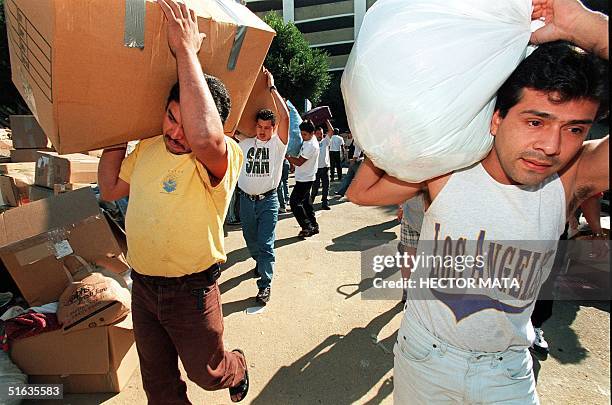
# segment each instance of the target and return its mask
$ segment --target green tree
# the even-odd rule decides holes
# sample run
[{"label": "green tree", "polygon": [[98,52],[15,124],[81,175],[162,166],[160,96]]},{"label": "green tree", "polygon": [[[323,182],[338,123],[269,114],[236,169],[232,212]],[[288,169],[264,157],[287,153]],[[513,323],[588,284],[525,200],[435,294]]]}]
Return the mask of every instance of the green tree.
[{"label": "green tree", "polygon": [[274,11],[265,15],[263,20],[276,31],[276,36],[272,43],[264,64],[274,76],[276,85],[282,95],[292,101],[299,110],[303,112],[304,102],[307,97],[315,106],[320,100],[324,92],[330,84],[330,76],[327,71],[329,66],[327,54],[321,50],[310,48],[308,43],[293,22],[285,23],[280,15]]},{"label": "green tree", "polygon": [[11,81],[11,74],[9,54],[7,30],[6,25],[6,17],[4,14],[4,0],[0,0],[0,127],[9,127],[9,115],[16,114],[31,114],[26,104]]}]

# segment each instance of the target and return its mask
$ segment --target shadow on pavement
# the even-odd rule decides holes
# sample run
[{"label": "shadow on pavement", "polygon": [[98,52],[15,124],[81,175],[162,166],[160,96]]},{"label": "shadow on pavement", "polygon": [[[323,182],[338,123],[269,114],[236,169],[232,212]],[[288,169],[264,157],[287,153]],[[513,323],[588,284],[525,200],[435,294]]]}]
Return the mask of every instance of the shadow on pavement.
[{"label": "shadow on pavement", "polygon": [[332,239],[333,244],[326,246],[326,251],[356,251],[360,252],[364,250],[385,244],[397,238],[396,232],[385,232],[398,225],[397,219],[392,219],[380,224],[367,226]]},{"label": "shadow on pavement", "polygon": [[566,364],[570,363],[574,364],[579,363],[587,357],[587,351],[581,344],[575,332],[570,326],[574,321],[580,308],[580,302],[576,301],[554,301],[553,312],[552,317],[543,324],[542,328],[545,333],[545,338],[548,342],[550,351],[548,355],[558,360],[562,364]]},{"label": "shadow on pavement", "polygon": [[[345,336],[331,335],[305,355],[290,365],[281,367],[251,403],[255,405],[284,404],[311,404],[316,403],[340,405],[352,404],[360,400],[393,366],[393,346],[396,340],[396,333],[377,343],[376,338],[384,326],[390,322],[394,316],[402,311],[402,303],[397,305],[370,321],[367,326],[354,328]],[[390,379],[382,385],[375,398],[369,401],[368,404],[376,404],[392,393],[392,383]],[[310,387],[307,391],[303,387]]]},{"label": "shadow on pavement", "polygon": [[[251,258],[250,254],[247,247],[245,247],[227,253],[227,258],[226,262],[222,266],[222,271],[226,271],[234,265],[238,263],[242,262]],[[275,249],[276,249],[295,243],[302,241],[296,236],[293,237],[288,237],[283,239],[279,239],[275,241]],[[231,288],[227,288],[225,291],[229,290]]]},{"label": "shadow on pavement", "polygon": [[[345,284],[339,286],[336,290],[337,293],[344,296],[346,300],[358,294],[362,293],[371,288],[373,288],[374,282],[374,276],[366,278],[362,278],[359,283]],[[376,278],[386,279],[398,271],[398,269],[394,267],[386,267],[384,270],[378,273],[375,273]],[[401,298],[398,296],[398,300]]]},{"label": "shadow on pavement", "polygon": [[258,305],[255,300],[255,295],[257,291],[256,285],[254,288],[254,293],[253,297],[246,298],[238,301],[230,302],[226,303],[222,303],[222,308],[223,316],[227,316],[231,314],[245,311],[247,308],[256,306]]}]

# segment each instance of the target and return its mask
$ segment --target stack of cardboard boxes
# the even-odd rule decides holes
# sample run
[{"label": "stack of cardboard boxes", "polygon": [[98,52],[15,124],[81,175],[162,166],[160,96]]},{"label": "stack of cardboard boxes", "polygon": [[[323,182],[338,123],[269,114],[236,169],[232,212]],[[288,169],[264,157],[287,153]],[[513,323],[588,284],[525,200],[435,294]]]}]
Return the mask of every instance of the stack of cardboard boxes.
[{"label": "stack of cardboard boxes", "polygon": [[97,169],[99,158],[80,153],[64,155],[59,155],[51,148],[43,147],[50,144],[46,136],[32,115],[10,115],[12,144],[15,149],[10,149],[11,163],[0,163],[0,206],[17,207],[27,203],[49,197],[63,192],[88,186],[97,182]]},{"label": "stack of cardboard boxes", "polygon": [[[29,306],[38,306],[57,301],[69,282],[63,263],[63,258],[76,254],[91,263],[112,260],[122,262],[123,253],[98,205],[94,192],[89,187],[27,204],[0,214],[0,260]],[[62,329],[27,338],[16,340],[11,344],[10,354],[13,361],[24,373],[28,374],[30,383],[64,383],[64,392],[118,392],[128,381],[138,364],[130,317],[112,326],[97,327],[66,333]]]},{"label": "stack of cardboard boxes", "polygon": [[35,162],[38,157],[38,151],[54,151],[52,145],[33,115],[11,115],[10,120],[12,144],[13,148],[10,152],[11,162]]}]

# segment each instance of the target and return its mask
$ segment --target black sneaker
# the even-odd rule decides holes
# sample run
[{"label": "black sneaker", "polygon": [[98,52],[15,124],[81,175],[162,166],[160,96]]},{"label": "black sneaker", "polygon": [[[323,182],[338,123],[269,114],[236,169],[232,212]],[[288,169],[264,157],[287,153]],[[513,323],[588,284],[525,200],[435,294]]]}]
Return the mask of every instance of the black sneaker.
[{"label": "black sneaker", "polygon": [[319,227],[317,226],[315,227],[314,227],[309,230],[309,235],[307,236],[312,236],[318,234],[319,234]]},{"label": "black sneaker", "polygon": [[269,302],[271,293],[271,288],[269,287],[265,287],[267,288],[260,289],[256,297],[256,301],[261,303],[265,305]]},{"label": "black sneaker", "polygon": [[329,205],[325,204],[326,205],[322,205],[321,208],[323,210],[331,210],[331,207]]},{"label": "black sneaker", "polygon": [[309,229],[303,229],[298,233],[297,237],[303,239],[307,238],[305,237],[311,236],[310,231]]}]

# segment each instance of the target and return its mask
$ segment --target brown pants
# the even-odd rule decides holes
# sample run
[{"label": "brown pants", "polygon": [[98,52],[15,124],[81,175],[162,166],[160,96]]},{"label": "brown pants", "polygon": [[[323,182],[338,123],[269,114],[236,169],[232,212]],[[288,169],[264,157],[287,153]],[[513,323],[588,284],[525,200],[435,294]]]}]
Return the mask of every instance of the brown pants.
[{"label": "brown pants", "polygon": [[205,390],[217,390],[237,386],[244,378],[246,363],[244,357],[240,353],[224,351],[222,338],[223,332],[223,320],[218,286],[216,282],[211,283],[204,272],[177,278],[153,277],[143,276],[132,270],[132,314],[136,344],[139,357],[143,384],[149,404],[190,404],[186,394],[186,384],[181,378],[178,363],[179,356],[187,373],[187,377]]}]

